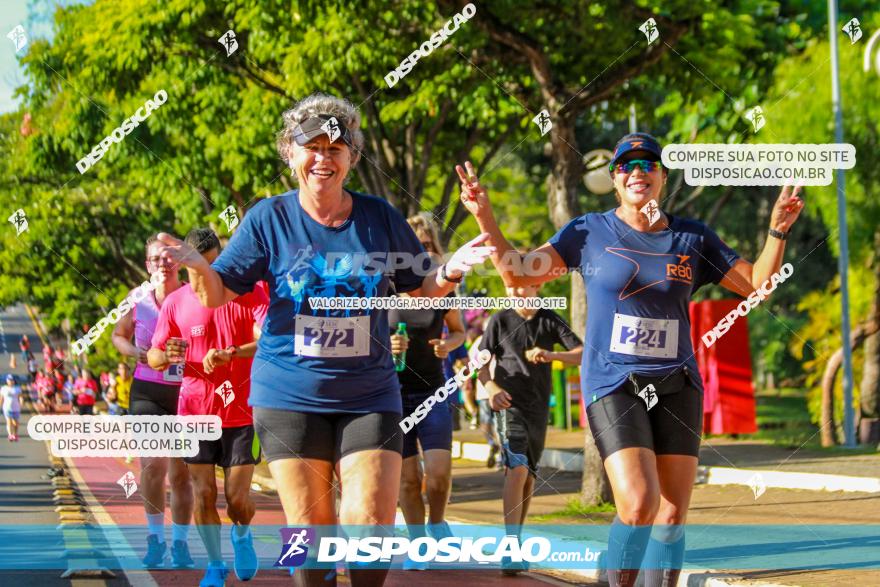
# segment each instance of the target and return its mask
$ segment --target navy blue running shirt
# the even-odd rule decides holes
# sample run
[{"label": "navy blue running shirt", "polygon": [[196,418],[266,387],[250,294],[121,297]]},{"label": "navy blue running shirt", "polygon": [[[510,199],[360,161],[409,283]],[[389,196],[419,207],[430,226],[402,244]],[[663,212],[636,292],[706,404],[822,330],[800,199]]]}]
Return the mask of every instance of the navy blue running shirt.
[{"label": "navy blue running shirt", "polygon": [[[240,294],[251,291],[259,280],[266,280],[271,301],[252,369],[251,406],[318,413],[353,412],[402,412],[400,387],[391,356],[387,309],[315,310],[308,304],[311,297],[346,297],[365,298],[386,296],[392,281],[397,292],[407,292],[421,287],[424,271],[399,261],[405,254],[424,261],[426,271],[431,261],[402,215],[380,198],[348,191],[354,201],[350,217],[339,227],[327,227],[315,221],[303,210],[296,190],[259,202],[246,215],[224,251],[212,265],[227,288]],[[400,253],[397,261],[389,258],[389,253]]]},{"label": "navy blue running shirt", "polygon": [[[690,335],[688,304],[693,293],[705,284],[719,282],[740,257],[702,222],[668,215],[670,227],[658,232],[640,232],[631,228],[611,210],[604,213],[589,213],[571,221],[549,240],[568,267],[581,272],[585,280],[588,304],[585,349],[582,362],[582,388],[589,399],[595,401],[617,389],[631,373],[656,376],[668,374],[685,365],[694,373],[698,372]],[[696,382],[702,389],[702,380]]]}]

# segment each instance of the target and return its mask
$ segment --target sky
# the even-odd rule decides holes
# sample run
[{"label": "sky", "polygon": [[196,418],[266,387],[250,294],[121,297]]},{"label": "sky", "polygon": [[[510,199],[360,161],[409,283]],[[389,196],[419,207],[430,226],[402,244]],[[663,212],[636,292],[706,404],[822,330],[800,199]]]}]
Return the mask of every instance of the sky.
[{"label": "sky", "polygon": [[27,0],[0,0],[0,30],[3,34],[0,45],[0,112],[8,112],[17,109],[17,101],[13,99],[13,93],[16,87],[24,84],[25,80],[22,70],[19,66],[18,59],[28,50],[26,45],[17,54],[13,42],[7,38],[7,34],[20,24],[27,29]]},{"label": "sky", "polygon": [[51,38],[52,33],[51,24],[55,5],[67,5],[79,3],[75,0],[0,0],[0,60],[0,113],[15,111],[21,99],[12,97],[16,88],[25,84],[26,79],[23,70],[19,64],[19,60],[28,50],[27,44],[16,53],[14,42],[6,37],[16,26],[21,25],[24,29],[29,44],[33,38]]}]

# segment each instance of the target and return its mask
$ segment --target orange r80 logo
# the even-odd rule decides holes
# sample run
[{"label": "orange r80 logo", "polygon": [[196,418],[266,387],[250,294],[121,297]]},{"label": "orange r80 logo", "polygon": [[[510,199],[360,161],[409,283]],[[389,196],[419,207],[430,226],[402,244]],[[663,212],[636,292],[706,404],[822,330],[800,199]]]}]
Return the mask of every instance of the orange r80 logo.
[{"label": "orange r80 logo", "polygon": [[687,283],[692,283],[693,279],[692,266],[688,263],[686,263],[689,258],[689,255],[676,255],[679,259],[678,264],[670,263],[666,265],[666,276],[668,280],[672,280],[681,281]]}]

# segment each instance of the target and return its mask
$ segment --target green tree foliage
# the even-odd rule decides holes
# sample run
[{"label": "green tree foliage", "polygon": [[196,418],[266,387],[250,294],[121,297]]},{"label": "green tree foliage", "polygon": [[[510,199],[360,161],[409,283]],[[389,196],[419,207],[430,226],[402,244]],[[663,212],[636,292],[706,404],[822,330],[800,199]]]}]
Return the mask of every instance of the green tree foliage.
[{"label": "green tree foliage", "polygon": [[[801,360],[806,376],[805,384],[808,390],[808,404],[811,420],[817,424],[821,423],[822,378],[828,359],[841,345],[841,307],[839,277],[831,283],[827,289],[808,293],[798,307],[806,314],[808,322],[791,337],[790,346],[793,355]],[[866,316],[875,290],[870,268],[856,264],[850,273],[850,288],[851,316]],[[835,434],[842,438],[843,410],[844,406],[842,386],[843,372],[842,368],[837,374],[834,391],[834,420],[838,426]],[[856,383],[860,378],[865,359],[863,350],[858,349],[853,352],[854,376]],[[858,385],[853,385],[853,406],[857,411],[860,400],[860,390]]]},{"label": "green tree foliage", "polygon": [[[846,172],[847,221],[849,230],[851,323],[853,328],[877,313],[877,277],[880,252],[876,246],[880,222],[880,204],[876,198],[880,185],[877,154],[880,141],[880,107],[876,99],[880,86],[880,75],[874,70],[865,73],[862,67],[866,38],[854,45],[843,35],[838,44],[845,141],[856,146],[856,167]],[[802,58],[787,60],[781,64],[771,107],[767,114],[776,142],[834,142],[834,133],[830,86],[830,53],[828,42],[814,41],[808,45]],[[821,394],[821,380],[828,358],[842,345],[840,315],[839,277],[828,286],[805,297],[800,307],[808,311],[809,321],[791,340],[791,349],[807,358],[812,350],[816,355],[804,362],[810,388],[811,415],[818,423]],[[829,186],[809,189],[808,205],[812,214],[823,222],[829,229],[828,247],[835,255],[839,254],[838,221],[836,183]],[[859,382],[862,378],[865,361],[877,364],[876,337],[865,342],[865,349],[870,349],[870,357],[857,348],[854,358],[854,403],[859,404]],[[841,423],[842,405],[842,372],[835,386],[835,421]],[[880,17],[865,15],[860,19],[864,31],[876,30]],[[865,397],[862,413],[876,412],[879,400]],[[877,393],[877,381],[862,381],[862,388],[874,397]]]},{"label": "green tree foliage", "polygon": [[[22,113],[4,118],[3,209],[24,206],[32,229],[0,254],[5,300],[28,299],[43,311],[47,325],[56,330],[66,316],[79,328],[93,323],[120,299],[128,287],[143,280],[142,243],[146,235],[161,229],[182,233],[197,224],[218,224],[216,216],[230,203],[242,212],[253,200],[292,188],[288,173],[275,151],[274,137],[280,126],[280,114],[298,98],[319,90],[349,97],[363,112],[368,149],[351,186],[383,195],[407,214],[429,207],[445,227],[444,236],[459,243],[472,237],[455,230],[466,215],[459,209],[453,164],[472,156],[481,167],[497,156],[508,131],[509,97],[459,56],[456,46],[467,25],[390,91],[382,77],[450,18],[425,1],[402,3],[398,11],[378,2],[356,6],[315,3],[242,2],[234,3],[172,2],[159,5],[131,0],[58,9],[52,42],[34,41],[23,61],[29,81],[24,109],[31,117],[29,133],[17,133]],[[168,100],[119,144],[112,144],[102,159],[81,176],[74,164],[160,90],[168,92]],[[235,30],[239,47],[230,57],[218,40],[229,29]]]}]

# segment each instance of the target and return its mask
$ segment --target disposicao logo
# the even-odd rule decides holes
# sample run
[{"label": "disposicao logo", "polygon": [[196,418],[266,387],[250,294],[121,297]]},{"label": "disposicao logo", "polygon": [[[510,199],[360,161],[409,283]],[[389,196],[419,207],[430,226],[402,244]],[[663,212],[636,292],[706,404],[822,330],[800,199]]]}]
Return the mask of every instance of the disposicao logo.
[{"label": "disposicao logo", "polygon": [[315,530],[312,528],[281,528],[280,531],[282,542],[282,549],[278,559],[273,565],[277,567],[298,567],[305,563],[308,552],[308,545],[314,543],[315,537]]}]

